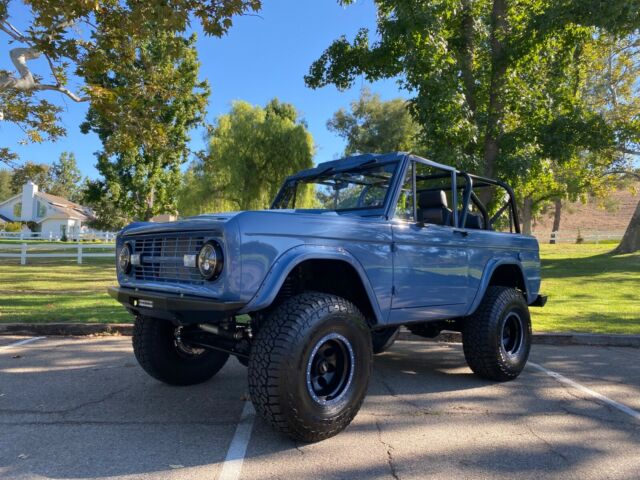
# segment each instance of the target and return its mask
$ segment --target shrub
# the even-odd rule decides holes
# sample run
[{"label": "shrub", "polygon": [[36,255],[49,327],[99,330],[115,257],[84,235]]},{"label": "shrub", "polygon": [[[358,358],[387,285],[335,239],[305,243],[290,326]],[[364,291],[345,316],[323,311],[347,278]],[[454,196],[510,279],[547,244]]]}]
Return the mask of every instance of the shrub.
[{"label": "shrub", "polygon": [[20,222],[7,222],[4,226],[4,230],[7,232],[20,232],[22,229],[22,223]]}]

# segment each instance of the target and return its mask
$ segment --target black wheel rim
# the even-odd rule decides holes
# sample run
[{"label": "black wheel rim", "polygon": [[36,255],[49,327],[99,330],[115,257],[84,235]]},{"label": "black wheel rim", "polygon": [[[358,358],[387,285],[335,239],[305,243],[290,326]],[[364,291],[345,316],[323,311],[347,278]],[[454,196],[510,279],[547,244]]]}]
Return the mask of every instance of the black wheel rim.
[{"label": "black wheel rim", "polygon": [[501,339],[502,347],[507,355],[512,356],[517,356],[522,347],[524,334],[522,319],[518,313],[514,311],[508,313],[503,324]]},{"label": "black wheel rim", "polygon": [[352,382],[355,365],[355,358],[353,349],[349,341],[343,335],[332,333],[325,336],[316,343],[308,359],[306,372],[307,388],[309,393],[313,400],[322,405],[331,405],[340,401],[349,389]]}]

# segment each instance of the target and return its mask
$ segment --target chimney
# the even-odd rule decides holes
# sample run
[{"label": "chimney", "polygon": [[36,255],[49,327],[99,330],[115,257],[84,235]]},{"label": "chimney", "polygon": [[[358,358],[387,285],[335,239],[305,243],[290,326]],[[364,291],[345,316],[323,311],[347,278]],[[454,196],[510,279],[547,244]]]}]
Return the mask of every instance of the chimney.
[{"label": "chimney", "polygon": [[31,181],[27,181],[26,185],[23,185],[22,196],[21,221],[30,221],[34,219],[34,214],[36,207],[36,200],[35,195],[38,191],[38,186]]}]

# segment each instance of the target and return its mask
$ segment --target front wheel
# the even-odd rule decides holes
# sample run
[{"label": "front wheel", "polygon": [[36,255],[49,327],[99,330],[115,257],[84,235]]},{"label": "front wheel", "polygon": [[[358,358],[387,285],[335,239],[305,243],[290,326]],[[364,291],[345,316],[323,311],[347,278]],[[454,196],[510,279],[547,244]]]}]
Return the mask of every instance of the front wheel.
[{"label": "front wheel", "polygon": [[476,375],[493,380],[504,381],[515,379],[525,367],[529,355],[531,343],[531,322],[528,307],[522,293],[513,288],[493,286],[488,288],[486,294],[476,312],[465,320],[463,327],[463,347],[466,360],[469,366]]},{"label": "front wheel", "polygon": [[135,357],[144,370],[151,376],[167,384],[184,386],[201,383],[210,379],[223,367],[229,358],[229,354],[223,352],[194,347],[183,342],[180,337],[180,327],[176,327],[168,321],[142,316],[137,316],[135,322],[132,340]]},{"label": "front wheel", "polygon": [[271,313],[256,335],[251,351],[248,371],[250,396],[258,414],[276,429],[296,440],[314,442],[334,436],[348,426],[357,413],[366,394],[372,363],[372,342],[369,328],[363,316],[352,303],[340,297],[323,293],[309,292],[289,298]]}]

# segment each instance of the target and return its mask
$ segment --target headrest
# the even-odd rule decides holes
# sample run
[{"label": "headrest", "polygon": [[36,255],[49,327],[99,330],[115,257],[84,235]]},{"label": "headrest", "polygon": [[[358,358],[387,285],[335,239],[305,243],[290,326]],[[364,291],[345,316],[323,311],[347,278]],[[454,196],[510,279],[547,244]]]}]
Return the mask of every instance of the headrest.
[{"label": "headrest", "polygon": [[437,208],[448,208],[446,193],[442,190],[438,191],[425,191],[420,193],[418,199],[418,206],[420,209]]}]

